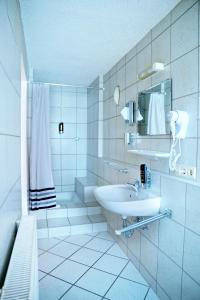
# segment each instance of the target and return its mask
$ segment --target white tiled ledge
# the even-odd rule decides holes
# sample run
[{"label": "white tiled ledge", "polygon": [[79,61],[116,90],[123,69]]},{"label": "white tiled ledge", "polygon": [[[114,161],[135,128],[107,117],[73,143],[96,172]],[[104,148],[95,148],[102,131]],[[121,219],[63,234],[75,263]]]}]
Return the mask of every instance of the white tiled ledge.
[{"label": "white tiled ledge", "polygon": [[67,207],[63,208],[63,207],[47,209],[35,211],[30,211],[30,214],[36,216],[38,220],[50,219],[55,218],[63,218],[79,216],[84,216],[97,214],[101,214],[101,207],[96,203],[98,202],[94,202],[94,203],[80,204],[75,203],[70,205],[66,208]]},{"label": "white tiled ledge", "polygon": [[38,234],[38,238],[46,238],[63,236],[77,234],[84,234],[88,233],[106,231],[107,229],[107,224],[106,220],[103,215],[97,214],[95,215],[83,216],[79,216],[64,218],[59,218],[41,219],[37,221]]},{"label": "white tiled ledge", "polygon": [[76,180],[84,186],[86,187],[89,186],[96,186],[97,184],[97,183],[94,177],[90,176],[85,176],[87,177],[76,177]]}]

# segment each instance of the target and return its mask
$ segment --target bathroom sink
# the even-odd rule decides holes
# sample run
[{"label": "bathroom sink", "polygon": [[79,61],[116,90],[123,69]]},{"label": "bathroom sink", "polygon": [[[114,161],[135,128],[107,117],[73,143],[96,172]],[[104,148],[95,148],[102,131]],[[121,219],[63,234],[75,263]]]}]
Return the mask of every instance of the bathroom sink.
[{"label": "bathroom sink", "polygon": [[123,217],[132,216],[152,216],[158,213],[160,208],[160,203],[161,197],[154,195],[148,190],[142,189],[138,192],[134,191],[133,187],[127,184],[122,184],[120,185],[112,185],[102,186],[95,189],[94,192],[95,197],[101,206],[110,211],[122,215]]}]

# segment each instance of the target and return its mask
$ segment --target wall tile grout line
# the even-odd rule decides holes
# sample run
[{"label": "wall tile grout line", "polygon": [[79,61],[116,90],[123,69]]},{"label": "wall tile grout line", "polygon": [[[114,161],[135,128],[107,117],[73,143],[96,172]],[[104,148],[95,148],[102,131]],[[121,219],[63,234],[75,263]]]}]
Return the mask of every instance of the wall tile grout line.
[{"label": "wall tile grout line", "polygon": [[14,189],[19,182],[19,181],[21,177],[19,176],[12,185],[10,189],[8,191],[4,198],[4,199],[1,204],[0,207],[1,210],[7,201],[10,194]]},{"label": "wall tile grout line", "polygon": [[20,135],[16,135],[7,133],[0,133],[0,136],[10,137],[17,138],[21,138],[21,136]]},{"label": "wall tile grout line", "polygon": [[[83,163],[86,158],[86,149],[81,149],[81,151],[77,151],[78,143],[79,142],[74,140],[78,133],[78,127],[86,126],[87,122],[86,120],[78,120],[78,111],[80,110],[86,115],[87,111],[87,107],[82,107],[77,101],[78,94],[82,97],[86,97],[86,92],[85,94],[82,90],[79,94],[77,90],[72,92],[67,88],[57,87],[50,90],[50,111],[53,117],[50,121],[50,126],[52,126],[52,129],[50,137],[51,145],[53,151],[51,156],[53,165],[53,175],[55,182],[56,187],[58,192],[62,192],[73,191],[75,187],[72,181],[75,177],[86,173],[86,167],[78,162]],[[64,135],[59,135],[57,132],[57,127],[58,123],[61,119],[65,124]],[[75,112],[75,119],[69,119],[67,114],[67,112],[65,116],[64,112],[65,108],[67,111],[71,109]],[[84,146],[87,140],[86,134],[84,131],[80,136],[80,144]],[[71,156],[68,155],[73,155],[71,167],[67,168],[67,161],[70,161]],[[59,110],[60,115],[59,119],[56,114]],[[71,127],[73,131],[69,131]],[[58,147],[58,143],[60,143],[60,147]],[[71,100],[71,95],[73,95]],[[75,98],[75,102],[71,103],[73,102]],[[60,161],[58,162],[58,158]],[[67,102],[66,104],[65,99]]]},{"label": "wall tile grout line", "polygon": [[158,275],[158,265],[159,251],[160,237],[160,222],[159,220],[158,227],[158,242],[157,255],[157,259],[156,274],[156,291],[157,293],[157,289]]},{"label": "wall tile grout line", "polygon": [[[152,41],[147,44],[141,49],[138,52],[136,51],[135,55],[131,56],[127,62],[125,59],[125,62],[123,66],[118,70],[117,70],[112,74],[105,80],[103,81],[106,83],[116,74],[123,68],[125,64],[130,62],[133,58],[137,57],[138,55],[139,54],[154,41],[159,37],[167,30],[171,27],[184,15],[194,6],[198,3],[198,0],[193,4],[186,10],[177,18],[172,22],[172,16],[170,19],[170,25],[168,26],[162,31],[154,38],[153,38],[150,40]],[[126,59],[126,54],[125,57]]]},{"label": "wall tile grout line", "polygon": [[16,88],[16,87],[10,78],[5,68],[4,67],[3,63],[0,61],[0,66],[2,69],[2,70],[4,73],[7,79],[15,92],[15,93],[19,98],[20,96],[20,95],[17,89]]},{"label": "wall tile grout line", "polygon": [[185,14],[194,6],[198,3],[198,0],[197,1],[190,6],[190,7],[185,10],[184,11],[181,15],[174,20],[174,22],[172,22],[172,19],[171,22],[172,26],[175,22],[176,24],[177,19],[178,20]]},{"label": "wall tile grout line", "polygon": [[184,255],[185,239],[185,235],[186,227],[185,229],[186,221],[186,212],[187,206],[186,208],[187,197],[187,193],[188,187],[186,184],[185,199],[185,214],[184,221],[185,219],[184,224],[184,229],[183,244],[183,249],[182,262],[181,269],[182,267],[181,280],[181,300],[183,296],[182,294],[183,288],[183,275],[184,259]]},{"label": "wall tile grout line", "polygon": [[166,296],[171,300],[173,300],[167,293],[159,283],[156,284],[160,287],[158,288],[162,288],[161,289]]},{"label": "wall tile grout line", "polygon": [[[170,62],[165,65],[166,66],[171,66],[171,64],[172,64],[178,60],[182,58],[188,54],[190,54],[192,51],[197,50],[199,49],[199,45],[197,45],[197,46],[191,49],[187,52],[186,52],[173,60],[171,60],[171,53],[170,56]],[[125,86],[125,88],[121,90],[122,92],[125,91],[125,93],[127,89],[133,86],[138,84],[140,81],[138,80],[134,82],[129,85]],[[104,99],[104,103],[111,100],[112,98],[112,96],[107,97],[109,98]],[[192,94],[185,94],[183,95],[174,99],[176,99],[191,95]],[[193,94],[198,93],[199,89],[197,91],[192,93]],[[148,47],[150,45],[149,43]],[[171,34],[170,35],[171,37]]]}]

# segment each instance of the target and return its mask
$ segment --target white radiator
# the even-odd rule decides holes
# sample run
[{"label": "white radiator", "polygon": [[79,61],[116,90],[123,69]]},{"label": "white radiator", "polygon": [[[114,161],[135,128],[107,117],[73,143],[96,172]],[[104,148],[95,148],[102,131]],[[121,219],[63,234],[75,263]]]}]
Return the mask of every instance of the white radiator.
[{"label": "white radiator", "polygon": [[38,291],[38,268],[37,245],[37,238],[36,221],[34,216],[24,216],[21,220],[18,229],[13,249],[4,284],[2,291],[1,300],[19,300],[23,299],[30,300],[39,300]]}]

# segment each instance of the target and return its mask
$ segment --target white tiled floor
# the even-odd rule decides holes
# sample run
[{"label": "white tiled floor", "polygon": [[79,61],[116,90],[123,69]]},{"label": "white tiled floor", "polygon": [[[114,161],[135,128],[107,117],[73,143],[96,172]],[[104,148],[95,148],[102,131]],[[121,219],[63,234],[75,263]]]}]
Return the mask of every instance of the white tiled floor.
[{"label": "white tiled floor", "polygon": [[67,237],[65,241],[71,243],[82,246],[88,242],[92,239],[92,237],[88,235],[73,235],[75,236],[71,236]]},{"label": "white tiled floor", "polygon": [[89,241],[85,247],[98,251],[102,252],[106,252],[113,244],[113,241],[109,241],[104,239],[94,237],[91,241]]},{"label": "white tiled floor", "polygon": [[44,251],[49,249],[53,247],[54,246],[59,243],[59,240],[54,238],[49,239],[45,238],[46,239],[39,239],[38,241],[38,245],[39,251],[44,250]]},{"label": "white tiled floor", "polygon": [[80,250],[75,253],[71,256],[71,259],[77,262],[88,265],[88,266],[92,266],[102,255],[101,253],[90,249],[85,248],[81,248]]},{"label": "white tiled floor", "polygon": [[119,247],[108,232],[103,232],[98,234],[70,236],[63,238],[40,239],[38,243],[39,267],[40,300],[56,300],[60,299],[65,300],[98,300],[102,299],[117,300],[159,300],[141,275]]},{"label": "white tiled floor", "polygon": [[50,248],[49,252],[57,255],[63,257],[67,258],[73,254],[75,252],[80,249],[80,246],[67,243],[64,241],[62,242],[61,242],[57,245],[51,249]]}]

